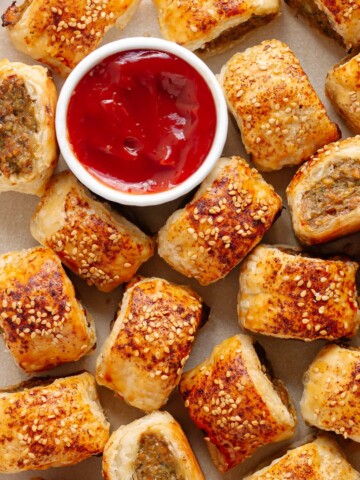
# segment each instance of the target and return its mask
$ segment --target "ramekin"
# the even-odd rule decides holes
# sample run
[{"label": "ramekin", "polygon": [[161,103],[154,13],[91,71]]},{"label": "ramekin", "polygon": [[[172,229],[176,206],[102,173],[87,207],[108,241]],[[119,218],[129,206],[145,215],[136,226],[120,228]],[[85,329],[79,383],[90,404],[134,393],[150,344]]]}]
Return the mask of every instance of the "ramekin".
[{"label": "ramekin", "polygon": [[[73,70],[65,82],[60,93],[56,113],[56,130],[59,146],[63,157],[69,168],[78,179],[82,183],[92,191],[107,200],[121,204],[139,206],[151,206],[166,203],[184,195],[201,183],[210,172],[221,155],[226,140],[228,127],[228,116],[226,102],[220,86],[215,76],[205,63],[190,51],[172,42],[157,38],[149,37],[134,37],[111,42],[99,48],[83,59]],[[215,104],[216,116],[216,129],[214,139],[209,152],[203,162],[195,172],[180,184],[168,190],[154,193],[134,194],[117,190],[94,177],[81,163],[73,151],[69,140],[67,128],[67,112],[70,99],[77,85],[85,74],[104,59],[119,52],[136,49],[157,50],[174,54],[192,66],[205,80],[211,92]]]}]

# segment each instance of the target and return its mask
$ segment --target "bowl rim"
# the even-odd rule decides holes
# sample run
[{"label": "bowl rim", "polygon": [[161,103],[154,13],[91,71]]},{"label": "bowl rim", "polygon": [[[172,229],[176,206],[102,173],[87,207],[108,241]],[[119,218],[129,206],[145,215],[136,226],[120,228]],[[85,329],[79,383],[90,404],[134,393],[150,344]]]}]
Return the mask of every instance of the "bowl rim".
[{"label": "bowl rim", "polygon": [[[57,138],[62,155],[67,165],[78,180],[96,194],[110,201],[120,204],[138,206],[153,206],[172,201],[188,193],[202,182],[211,171],[221,156],[226,141],[228,129],[228,115],[226,101],[220,85],[215,75],[203,61],[189,50],[173,42],[154,37],[129,37],[105,44],[88,55],[75,67],[66,80],[60,92],[57,105],[55,122]],[[87,170],[73,152],[67,135],[67,112],[70,99],[74,90],[81,79],[85,74],[104,59],[114,54],[128,50],[139,50],[139,49],[164,51],[176,55],[191,65],[202,77],[206,82],[211,92],[215,104],[216,116],[216,128],[212,145],[203,162],[193,174],[178,185],[165,191],[152,193],[137,194],[123,192],[114,188],[99,180]]]}]

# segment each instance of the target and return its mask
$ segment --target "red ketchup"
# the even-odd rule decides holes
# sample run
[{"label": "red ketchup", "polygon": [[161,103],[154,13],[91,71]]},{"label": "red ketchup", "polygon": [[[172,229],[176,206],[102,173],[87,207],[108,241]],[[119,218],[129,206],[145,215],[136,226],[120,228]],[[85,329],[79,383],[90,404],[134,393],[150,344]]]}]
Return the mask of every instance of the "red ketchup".
[{"label": "red ketchup", "polygon": [[92,175],[114,189],[135,194],[154,193],[170,189],[184,181],[196,171],[207,155],[214,139],[216,124],[216,112],[213,97],[207,84],[195,69],[179,57],[161,51],[149,50],[133,50],[115,54],[105,59],[86,74],[78,84],[69,103],[67,122],[69,139],[76,157]]}]

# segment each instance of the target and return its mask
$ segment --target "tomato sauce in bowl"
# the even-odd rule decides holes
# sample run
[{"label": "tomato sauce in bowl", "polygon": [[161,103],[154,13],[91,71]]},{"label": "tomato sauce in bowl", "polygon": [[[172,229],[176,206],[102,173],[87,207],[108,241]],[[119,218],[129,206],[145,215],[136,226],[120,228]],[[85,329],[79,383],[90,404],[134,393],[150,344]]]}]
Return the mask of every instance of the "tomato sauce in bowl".
[{"label": "tomato sauce in bowl", "polygon": [[171,189],[185,181],[201,166],[211,149],[216,131],[217,117],[213,95],[205,80],[193,66],[174,54],[158,50],[135,49],[122,51],[105,58],[86,73],[77,84],[70,99],[67,112],[67,134],[74,154],[91,175],[116,190],[133,194],[156,193]]}]

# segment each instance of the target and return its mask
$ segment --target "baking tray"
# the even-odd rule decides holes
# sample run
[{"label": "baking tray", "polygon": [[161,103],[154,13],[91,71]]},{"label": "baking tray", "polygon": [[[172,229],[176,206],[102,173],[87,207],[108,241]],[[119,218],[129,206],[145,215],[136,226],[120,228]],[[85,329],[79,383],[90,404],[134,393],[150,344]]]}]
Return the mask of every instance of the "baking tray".
[{"label": "baking tray", "polygon": [[[315,355],[326,342],[320,340],[310,343],[259,336],[255,336],[264,348],[276,375],[284,381],[296,405],[299,421],[295,436],[289,440],[261,448],[250,459],[223,475],[214,468],[201,434],[191,421],[176,389],[165,407],[180,423],[192,446],[207,480],[240,480],[248,473],[257,469],[260,464],[267,463],[294,443],[300,441],[313,431],[302,422],[298,407],[302,391],[302,376]],[[327,108],[330,117],[339,124],[344,138],[351,135],[325,97],[324,84],[327,71],[345,56],[345,51],[332,40],[322,34],[282,3],[280,16],[271,23],[249,33],[238,45],[222,54],[210,58],[205,61],[215,73],[219,72],[222,65],[236,52],[257,44],[264,40],[275,38],[286,42],[300,59],[302,65],[315,89]],[[174,271],[156,255],[140,268],[140,274],[147,276],[158,276],[177,283],[189,285],[203,297],[211,309],[210,319],[200,331],[185,369],[189,369],[204,360],[210,353],[214,346],[224,339],[240,332],[237,320],[236,307],[239,268],[234,269],[226,278],[207,287],[201,287],[196,281],[188,279]],[[0,194],[0,253],[31,247],[37,244],[29,232],[30,218],[38,202],[38,197],[10,192]],[[94,372],[96,357],[110,330],[110,324],[122,295],[122,287],[109,294],[102,294],[71,273],[69,273],[84,303],[96,322],[98,340],[96,353],[77,362],[51,370],[50,375],[65,375],[84,369]],[[280,243],[297,244],[291,228],[289,212],[285,197],[285,189],[297,169],[292,168],[264,175],[265,179],[272,184],[283,199],[285,208],[281,216],[265,236],[263,241],[273,244]],[[45,479],[60,480],[101,480],[101,458],[94,457],[74,466],[47,470],[42,472],[26,472],[9,476],[0,474],[0,480],[11,479],[22,480],[40,476]],[[122,32],[114,28],[108,32],[103,43],[126,37],[141,36],[160,36],[155,8],[149,0],[143,0],[129,25]],[[128,406],[108,389],[99,387],[101,402],[113,430],[142,416],[142,411]],[[163,225],[168,217],[185,200],[181,199],[158,207],[144,208],[126,208],[126,212],[138,223],[154,233]],[[0,387],[11,385],[28,378],[15,365],[4,345],[0,339]],[[357,234],[312,250],[321,253],[345,253],[360,261],[360,235]],[[5,29],[0,29],[0,57],[29,64],[36,63],[29,57],[14,49],[7,36]],[[231,119],[224,155],[240,155],[247,159],[235,121]],[[360,444],[337,437],[350,462],[360,471]],[[0,0],[1,14],[9,4],[11,0]],[[60,90],[63,81],[55,75],[56,84]],[[65,169],[64,161],[60,159],[58,170]],[[352,339],[351,344],[360,345],[359,337]]]}]

